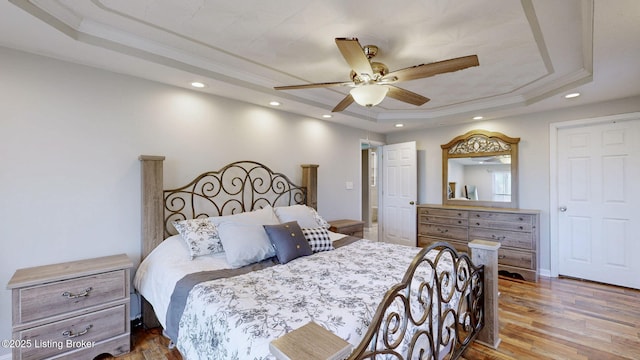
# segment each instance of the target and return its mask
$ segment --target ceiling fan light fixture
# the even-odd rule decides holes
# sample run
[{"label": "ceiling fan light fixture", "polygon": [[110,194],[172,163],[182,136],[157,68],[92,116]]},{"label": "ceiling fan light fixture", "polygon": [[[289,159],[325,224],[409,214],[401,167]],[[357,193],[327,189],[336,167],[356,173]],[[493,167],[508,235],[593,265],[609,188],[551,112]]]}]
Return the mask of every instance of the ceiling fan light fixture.
[{"label": "ceiling fan light fixture", "polygon": [[355,102],[362,106],[371,107],[377,105],[382,102],[386,95],[389,89],[385,86],[377,85],[365,85],[356,87],[349,91]]}]

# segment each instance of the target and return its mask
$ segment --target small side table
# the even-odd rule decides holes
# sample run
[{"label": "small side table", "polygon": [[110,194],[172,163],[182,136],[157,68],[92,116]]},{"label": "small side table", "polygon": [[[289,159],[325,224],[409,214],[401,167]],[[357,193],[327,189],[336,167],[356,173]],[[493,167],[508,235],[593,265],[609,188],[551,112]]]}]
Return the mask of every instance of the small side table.
[{"label": "small side table", "polygon": [[347,358],[352,352],[352,345],[336,335],[317,324],[313,322],[309,323],[297,329],[292,331],[277,339],[272,341],[269,346],[271,353],[279,360],[342,360]]},{"label": "small side table", "polygon": [[130,268],[134,265],[126,254],[109,256],[21,269],[16,270],[6,288],[12,290],[13,307],[12,318],[13,341],[20,345],[13,348],[13,359],[45,359],[55,358],[92,359],[98,355],[105,353],[118,356],[129,352],[131,344],[130,327]]},{"label": "small side table", "polygon": [[356,237],[363,238],[364,223],[363,221],[344,219],[339,220],[329,221],[330,226],[329,230],[334,232],[352,236]]}]

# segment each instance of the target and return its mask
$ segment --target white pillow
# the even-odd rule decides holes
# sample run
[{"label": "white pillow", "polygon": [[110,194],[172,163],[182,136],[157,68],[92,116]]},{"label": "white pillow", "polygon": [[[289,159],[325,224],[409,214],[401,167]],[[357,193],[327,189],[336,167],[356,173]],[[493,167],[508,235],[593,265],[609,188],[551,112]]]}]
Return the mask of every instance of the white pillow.
[{"label": "white pillow", "polygon": [[172,222],[174,226],[188,246],[190,252],[190,256],[192,260],[196,257],[221,252],[224,250],[216,228],[208,219],[190,219],[188,220],[176,221]]},{"label": "white pillow", "polygon": [[266,232],[261,224],[250,224],[232,221],[226,221],[218,224],[217,226],[220,238],[225,251],[227,261],[232,268],[237,268],[261,261],[276,255],[273,247]]},{"label": "white pillow", "polygon": [[263,208],[249,212],[247,212],[231,215],[212,217],[207,218],[215,225],[217,225],[223,222],[236,222],[248,224],[261,225],[274,225],[279,224],[278,218],[276,216],[271,206],[268,205]]},{"label": "white pillow", "polygon": [[284,223],[293,221],[297,221],[301,228],[312,228],[323,227],[328,229],[330,226],[327,221],[320,216],[314,209],[305,205],[292,205],[290,206],[277,207],[273,209],[277,217],[281,223]]}]

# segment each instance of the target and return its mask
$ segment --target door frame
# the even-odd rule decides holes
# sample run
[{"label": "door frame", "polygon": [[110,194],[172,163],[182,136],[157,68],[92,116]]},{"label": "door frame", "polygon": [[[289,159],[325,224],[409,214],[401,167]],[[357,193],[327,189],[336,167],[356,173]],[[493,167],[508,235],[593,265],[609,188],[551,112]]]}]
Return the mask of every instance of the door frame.
[{"label": "door frame", "polygon": [[[360,175],[361,187],[359,196],[360,210],[359,209],[360,215],[359,219],[363,220],[362,207],[364,199],[362,195],[363,191],[362,189],[365,185],[362,180],[363,176],[363,165],[362,158],[361,154],[363,149],[363,145],[367,145],[369,149],[370,148],[375,148],[379,151],[382,146],[387,144],[384,142],[367,139],[360,139],[359,144],[359,171]],[[376,170],[378,196],[378,229],[383,221],[380,211],[381,189],[382,189],[380,185],[382,181],[380,174],[381,164],[380,158],[378,158],[378,166]],[[378,232],[378,239],[374,239],[379,241],[380,237],[380,232]],[[369,206],[370,208],[370,201]]]},{"label": "door frame", "polygon": [[[558,199],[558,147],[557,143],[558,139],[558,131],[565,128],[579,127],[583,127],[613,122],[636,120],[640,119],[640,112],[622,114],[576,120],[550,123],[549,145],[550,186],[549,212],[550,222],[550,274],[547,276],[559,277],[559,254],[560,250],[559,239],[559,219],[560,213]],[[541,272],[542,277],[548,275]]]}]

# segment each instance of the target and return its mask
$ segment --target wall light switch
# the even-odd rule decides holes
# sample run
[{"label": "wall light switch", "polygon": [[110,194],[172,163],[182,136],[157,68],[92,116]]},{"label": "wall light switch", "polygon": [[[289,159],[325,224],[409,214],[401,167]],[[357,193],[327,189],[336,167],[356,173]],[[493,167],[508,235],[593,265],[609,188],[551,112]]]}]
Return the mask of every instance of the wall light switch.
[{"label": "wall light switch", "polygon": [[352,190],[354,186],[353,182],[351,181],[347,181],[346,184],[346,189],[348,190]]}]

